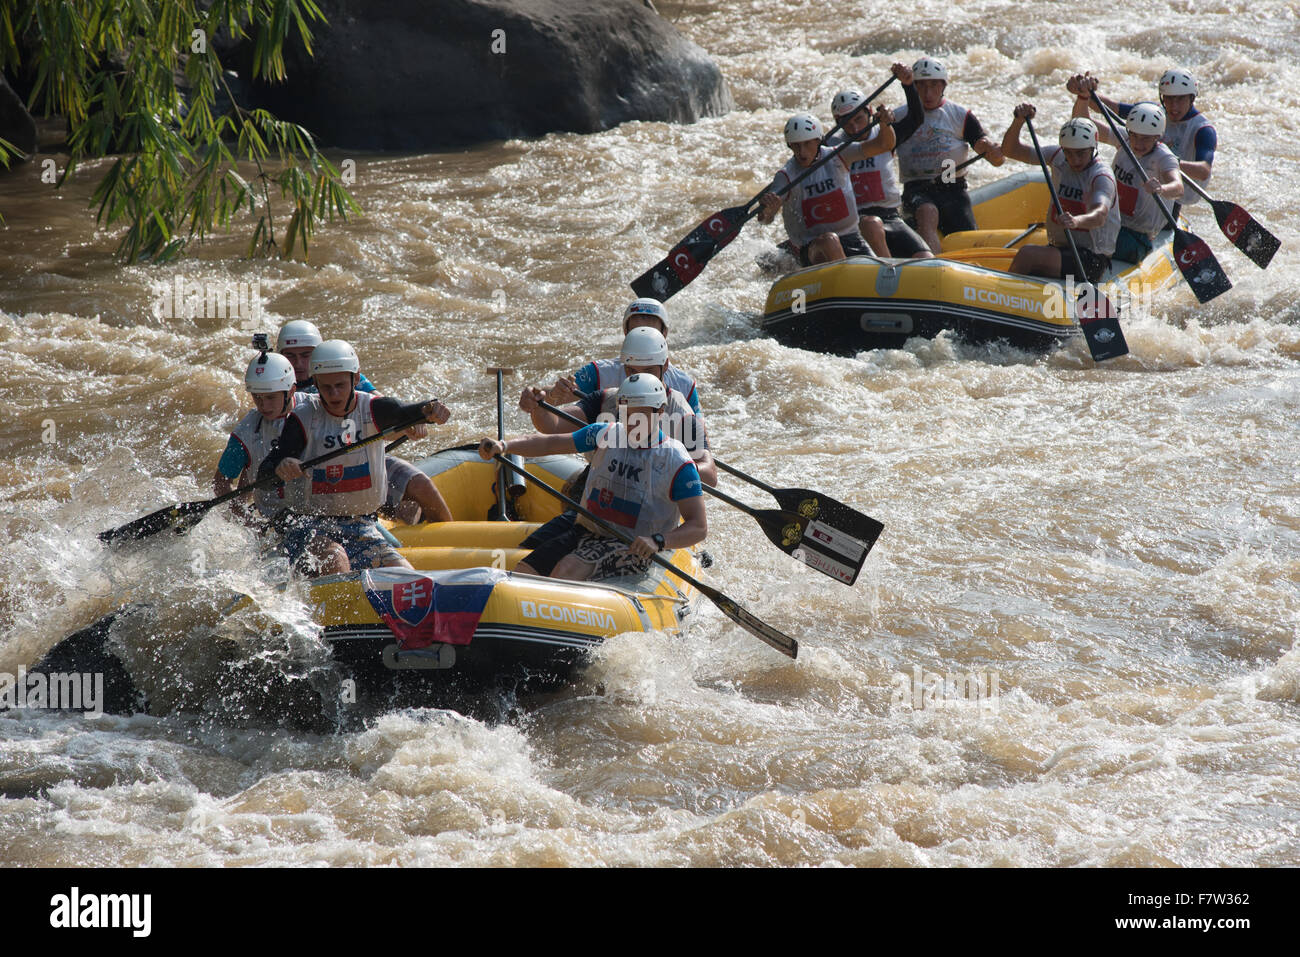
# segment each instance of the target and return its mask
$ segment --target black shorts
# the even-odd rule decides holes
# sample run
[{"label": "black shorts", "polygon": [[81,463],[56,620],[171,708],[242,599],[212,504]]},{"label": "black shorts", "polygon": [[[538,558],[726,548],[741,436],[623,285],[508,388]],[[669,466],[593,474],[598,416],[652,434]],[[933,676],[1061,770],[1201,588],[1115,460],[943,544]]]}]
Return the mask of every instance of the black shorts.
[{"label": "black shorts", "polygon": [[[1087,281],[1094,284],[1100,282],[1110,265],[1111,257],[1098,254],[1082,246],[1076,246],[1086,274]],[[1061,261],[1061,269],[1058,278],[1064,280],[1075,275],[1076,269],[1070,247],[1067,245],[1063,247],[1057,247]],[[1080,281],[1075,276],[1075,282]]]},{"label": "black shorts", "polygon": [[858,210],[860,216],[875,216],[881,220],[890,256],[897,258],[910,258],[919,252],[930,252],[929,246],[901,217],[897,209],[886,207],[863,207]]},{"label": "black shorts", "polygon": [[977,229],[965,178],[959,177],[952,183],[944,183],[931,180],[913,180],[904,185],[902,199],[904,212],[914,221],[917,208],[926,204],[935,205],[939,215],[939,232],[943,234]]},{"label": "black shorts", "polygon": [[522,559],[540,575],[545,576],[549,575],[559,561],[575,549],[582,530],[576,524],[577,513],[573,511],[568,511],[546,522],[523,541],[519,547],[533,549],[530,553]]},{"label": "black shorts", "polygon": [[[846,257],[857,256],[870,256],[874,254],[865,242],[859,232],[855,229],[852,233],[838,234],[841,247]],[[801,265],[806,267],[812,265],[807,256],[812,242],[800,248],[798,257]]]}]

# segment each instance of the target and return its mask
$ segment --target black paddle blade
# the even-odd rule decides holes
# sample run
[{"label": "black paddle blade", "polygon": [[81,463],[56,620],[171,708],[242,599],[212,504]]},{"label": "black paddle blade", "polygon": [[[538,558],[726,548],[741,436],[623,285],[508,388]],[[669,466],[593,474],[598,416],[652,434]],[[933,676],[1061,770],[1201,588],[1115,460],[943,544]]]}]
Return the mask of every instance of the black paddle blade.
[{"label": "black paddle blade", "polygon": [[1174,257],[1179,269],[1200,303],[1206,303],[1231,288],[1232,284],[1206,243],[1195,235],[1180,229],[1176,229],[1173,244]]},{"label": "black paddle blade", "polygon": [[717,212],[700,224],[670,251],[667,257],[631,283],[631,287],[638,297],[653,297],[663,302],[678,292],[697,277],[709,261],[738,235],[740,229],[750,217],[746,207],[733,207]]},{"label": "black paddle blade", "polygon": [[838,581],[850,586],[854,584],[870,550],[870,546],[829,525],[790,512],[763,509],[750,511],[771,542],[784,552],[804,564]]},{"label": "black paddle blade", "polygon": [[1082,283],[1077,287],[1076,310],[1075,314],[1095,363],[1127,354],[1129,350],[1119,323],[1119,309],[1107,296],[1090,283]]},{"label": "black paddle blade", "polygon": [[797,658],[798,644],[797,640],[774,628],[753,615],[724,594],[701,582],[693,581],[694,585],[720,609],[726,616],[769,645],[792,659]]},{"label": "black paddle blade", "polygon": [[[865,550],[863,557],[868,553],[885,527],[882,523],[871,517],[818,492],[800,488],[771,489],[782,510],[810,520],[809,528],[822,528],[824,534],[835,536],[838,544],[846,537],[860,543]],[[824,539],[818,539],[822,544],[827,544]]]},{"label": "black paddle blade", "polygon": [[178,534],[187,530],[201,520],[213,504],[212,500],[181,503],[161,509],[119,527],[99,533],[98,538],[105,543],[115,546],[151,536],[170,527],[174,528]]},{"label": "black paddle blade", "polygon": [[1212,199],[1211,205],[1222,232],[1241,251],[1261,268],[1266,268],[1281,245],[1280,240],[1254,219],[1245,209],[1234,203]]}]

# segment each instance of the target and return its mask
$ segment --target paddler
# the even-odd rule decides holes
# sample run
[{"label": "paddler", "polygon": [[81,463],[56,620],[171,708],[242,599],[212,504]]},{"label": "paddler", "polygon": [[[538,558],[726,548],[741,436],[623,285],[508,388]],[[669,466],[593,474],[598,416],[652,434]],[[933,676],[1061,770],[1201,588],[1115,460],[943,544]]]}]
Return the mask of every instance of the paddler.
[{"label": "paddler", "polygon": [[[1050,246],[1028,245],[1020,247],[1009,267],[1009,272],[1062,279],[1073,276],[1075,282],[1082,282],[1064,230],[1072,231],[1088,282],[1096,283],[1102,279],[1110,265],[1120,226],[1115,175],[1097,156],[1098,130],[1090,119],[1072,118],[1059,130],[1059,146],[1042,146],[1042,154],[1051,174],[1064,214],[1058,218],[1054,206],[1049,205],[1047,229]],[[1033,104],[1024,103],[1014,107],[1013,122],[1004,135],[1001,149],[1006,156],[1030,164],[1038,164],[1037,156],[1032,146],[1020,142],[1020,132],[1027,118],[1031,119],[1037,114]]]},{"label": "paddler", "polygon": [[584,516],[579,516],[580,533],[572,550],[557,563],[552,576],[576,581],[640,574],[648,569],[653,553],[696,545],[707,537],[707,521],[699,474],[685,446],[662,432],[660,418],[668,403],[667,392],[657,377],[641,373],[629,377],[618,387],[616,400],[620,408],[619,422],[596,422],[568,435],[535,434],[499,440],[484,437],[478,451],[487,461],[497,454],[517,454],[525,457],[577,452],[592,454],[590,473],[579,499],[587,510],[635,537],[631,546],[601,531]]},{"label": "paddler", "polygon": [[[1154,236],[1168,224],[1155,198],[1176,202],[1183,196],[1184,190],[1177,157],[1160,139],[1166,128],[1166,117],[1162,108],[1153,102],[1133,104],[1124,120],[1126,141],[1140,164],[1136,169],[1105,123],[1097,125],[1099,141],[1117,148],[1111,167],[1115,176],[1121,221],[1113,258],[1139,263],[1152,251]],[[1089,100],[1086,96],[1076,99],[1073,113],[1077,117],[1088,117]],[[1095,89],[1096,79],[1087,76],[1077,78],[1084,89]]]},{"label": "paddler", "polygon": [[[386,460],[388,483],[384,512],[395,516],[407,524],[415,524],[421,521],[440,522],[453,520],[449,508],[431,479],[411,463],[397,456],[389,455]],[[314,349],[323,341],[316,325],[306,320],[291,320],[281,325],[277,340],[277,351],[292,363],[297,377],[297,389],[302,395],[316,392],[309,370]],[[376,387],[364,374],[358,372],[357,391],[381,396]],[[411,439],[424,438],[427,433],[424,425],[406,431]]]},{"label": "paddler", "polygon": [[[717,469],[709,449],[703,419],[694,412],[681,394],[665,386],[666,404],[660,425],[668,436],[682,443],[692,457],[702,481],[714,487],[717,483]],[[519,572],[542,575],[554,574],[557,563],[576,546],[580,529],[576,526],[577,512],[568,510],[544,524],[525,539],[520,546],[532,550],[515,568]],[[626,334],[620,354],[625,381],[633,375],[648,374],[662,381],[663,371],[669,368],[667,342],[655,328],[639,325]],[[589,394],[577,402],[560,408],[589,424],[599,421],[615,421],[619,410],[617,388],[609,388]],[[537,430],[544,434],[572,434],[573,424],[541,407],[538,402],[545,399],[556,405],[542,389],[530,388],[524,390],[519,403],[521,409],[529,413]]]},{"label": "paddler", "polygon": [[[261,464],[280,435],[288,416],[304,399],[296,390],[295,369],[284,356],[263,349],[250,363],[245,374],[245,385],[256,407],[240,419],[232,431],[213,477],[214,494],[220,496],[232,490],[237,480],[241,486],[251,484]],[[287,507],[300,506],[304,500],[305,486],[302,480],[253,493],[256,513],[268,520]],[[237,511],[249,521],[255,516],[236,504]],[[267,347],[266,337],[262,335],[260,344]]]},{"label": "paddler", "polygon": [[925,115],[918,126],[908,122],[914,108],[906,105],[894,111],[895,121],[899,126],[896,150],[900,176],[903,181],[902,202],[904,212],[915,220],[917,232],[923,237],[936,256],[941,252],[941,234],[977,229],[968,192],[965,172],[955,169],[969,158],[968,146],[997,167],[1004,163],[1003,150],[987,136],[980,122],[971,111],[945,99],[949,76],[943,62],[924,55],[912,65],[909,76],[894,68],[904,88],[914,83]]},{"label": "paddler", "polygon": [[[901,191],[893,153],[886,152],[853,160],[849,167],[859,218],[859,230],[877,256],[901,258],[931,258],[932,254],[927,244],[903,219],[900,213]],[[853,111],[867,99],[858,89],[846,89],[836,94],[831,103],[831,112],[843,131],[827,139],[827,145],[833,148],[848,138],[857,136],[867,127],[870,118],[866,110]],[[911,70],[897,62],[893,67],[896,75],[906,75],[909,81],[905,86],[909,106],[908,118],[912,125],[917,125],[923,113],[918,94],[910,81]],[[895,123],[896,138],[903,138],[903,123]],[[878,126],[865,141],[869,143],[882,133]]]},{"label": "paddler", "polygon": [[[1210,181],[1217,146],[1217,132],[1208,119],[1194,107],[1199,86],[1193,75],[1184,69],[1174,67],[1162,74],[1157,85],[1160,102],[1166,117],[1166,128],[1160,139],[1179,160],[1180,171],[1204,186]],[[1084,102],[1091,102],[1088,94],[1097,90],[1097,79],[1086,73],[1071,78],[1066,87]],[[1134,105],[1112,100],[1098,94],[1098,99],[1112,111],[1126,119]],[[1190,205],[1200,201],[1196,192],[1190,191],[1183,198],[1183,204]]]},{"label": "paddler", "polygon": [[784,138],[793,155],[759,199],[762,208],[757,217],[760,223],[771,223],[780,209],[789,240],[803,266],[842,260],[851,255],[870,255],[871,251],[860,234],[857,205],[849,170],[853,162],[888,152],[894,148],[893,117],[885,107],[877,107],[875,118],[880,128],[879,135],[848,147],[797,184],[782,197],[776,193],[832,154],[831,148],[823,144],[825,132],[820,121],[808,113],[793,115],[785,125]]},{"label": "paddler", "polygon": [[[386,497],[385,457],[381,442],[374,442],[345,455],[313,467],[302,507],[293,510],[283,525],[286,547],[295,565],[311,574],[323,575],[370,567],[411,567],[376,527],[376,514]],[[394,399],[358,391],[359,361],[351,345],[341,340],[326,340],[314,348],[310,369],[318,394],[307,394],[300,406],[290,413],[280,437],[259,468],[258,479],[275,475],[287,482],[303,478],[302,462],[368,437],[392,425],[420,418],[429,423],[445,423],[451,415],[447,407],[437,400],[405,405]]]}]

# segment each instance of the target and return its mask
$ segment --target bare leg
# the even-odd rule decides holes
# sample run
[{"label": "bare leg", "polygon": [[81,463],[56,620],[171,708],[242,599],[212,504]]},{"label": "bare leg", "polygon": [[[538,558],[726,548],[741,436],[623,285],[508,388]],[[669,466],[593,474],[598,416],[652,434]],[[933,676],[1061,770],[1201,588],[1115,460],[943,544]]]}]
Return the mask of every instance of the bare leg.
[{"label": "bare leg", "polygon": [[449,508],[435,485],[427,475],[421,474],[412,477],[406,487],[402,502],[413,501],[420,507],[423,519],[430,522],[452,522],[452,516]]},{"label": "bare leg", "polygon": [[1025,275],[1032,275],[1050,277],[1059,277],[1061,273],[1061,253],[1055,246],[1023,246],[1018,250],[1009,267],[1009,272]]},{"label": "bare leg", "polygon": [[917,226],[917,231],[930,248],[934,255],[938,255],[941,251],[941,242],[938,229],[939,215],[936,205],[930,203],[926,203],[917,207],[915,214]]},{"label": "bare leg", "polygon": [[890,253],[882,221],[878,216],[862,215],[859,222],[861,233],[873,252],[880,257],[889,257]]},{"label": "bare leg", "polygon": [[842,260],[846,258],[839,241],[839,237],[834,233],[829,233],[817,237],[810,242],[808,256],[809,262],[814,265],[826,262],[832,262]]},{"label": "bare leg", "polygon": [[576,581],[584,581],[589,580],[595,569],[595,563],[582,561],[570,554],[560,560],[551,573],[550,577]]}]

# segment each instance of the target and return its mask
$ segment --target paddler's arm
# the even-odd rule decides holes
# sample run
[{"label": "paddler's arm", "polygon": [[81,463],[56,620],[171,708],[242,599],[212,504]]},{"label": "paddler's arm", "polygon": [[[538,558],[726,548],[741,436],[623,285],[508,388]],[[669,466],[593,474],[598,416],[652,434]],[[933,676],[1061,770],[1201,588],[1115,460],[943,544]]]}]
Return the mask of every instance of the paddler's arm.
[{"label": "paddler's arm", "polygon": [[381,397],[371,401],[371,411],[376,427],[381,430],[422,418],[426,422],[434,424],[443,424],[450,419],[450,410],[437,399],[419,402],[404,404],[390,397]]},{"label": "paddler's arm", "polygon": [[1038,161],[1032,147],[1020,142],[1020,132],[1024,125],[1026,118],[1031,119],[1035,117],[1036,110],[1032,103],[1023,103],[1016,106],[1013,113],[1013,121],[1004,134],[1001,146],[1001,150],[1004,156],[1029,164],[1034,164]]},{"label": "paddler's arm", "polygon": [[291,481],[300,477],[304,474],[301,468],[301,457],[307,446],[307,438],[305,430],[295,413],[289,413],[280,436],[273,445],[271,450],[258,469],[257,481],[276,476],[285,481]]},{"label": "paddler's arm", "polygon": [[[699,476],[692,464],[685,464],[679,471],[673,482],[674,500],[683,521],[669,532],[663,534],[664,550],[668,551],[689,547],[705,540],[707,536],[707,516]],[[648,557],[658,551],[658,546],[650,536],[640,536],[628,547],[631,553],[640,557]]]},{"label": "paddler's arm", "polygon": [[526,458],[547,455],[570,453],[577,451],[572,434],[537,434],[511,437],[501,440],[486,438],[482,439],[479,446],[479,455],[486,460],[490,460],[495,455],[519,455]]},{"label": "paddler's arm", "polygon": [[[544,400],[553,404],[557,404],[548,398],[548,391],[535,387],[529,387],[523,390],[519,402],[519,408],[529,414],[535,427],[539,433],[550,434],[570,434],[572,430],[572,423],[542,407],[539,402]],[[584,403],[559,406],[563,411],[589,422],[593,419],[585,413]]]},{"label": "paddler's arm", "polygon": [[994,166],[1000,166],[1005,162],[1005,158],[999,145],[989,138],[979,121],[974,114],[968,111],[963,132],[963,137],[973,150],[981,155]]},{"label": "paddler's arm", "polygon": [[892,113],[882,105],[875,110],[875,121],[879,132],[869,140],[862,140],[846,148],[840,155],[840,161],[847,166],[859,158],[865,158],[892,151],[896,144]]},{"label": "paddler's arm", "polygon": [[759,198],[761,208],[757,216],[758,221],[763,224],[769,224],[773,221],[783,202],[782,197],[775,192],[784,185],[785,178],[782,173],[778,173],[766,190]]}]

